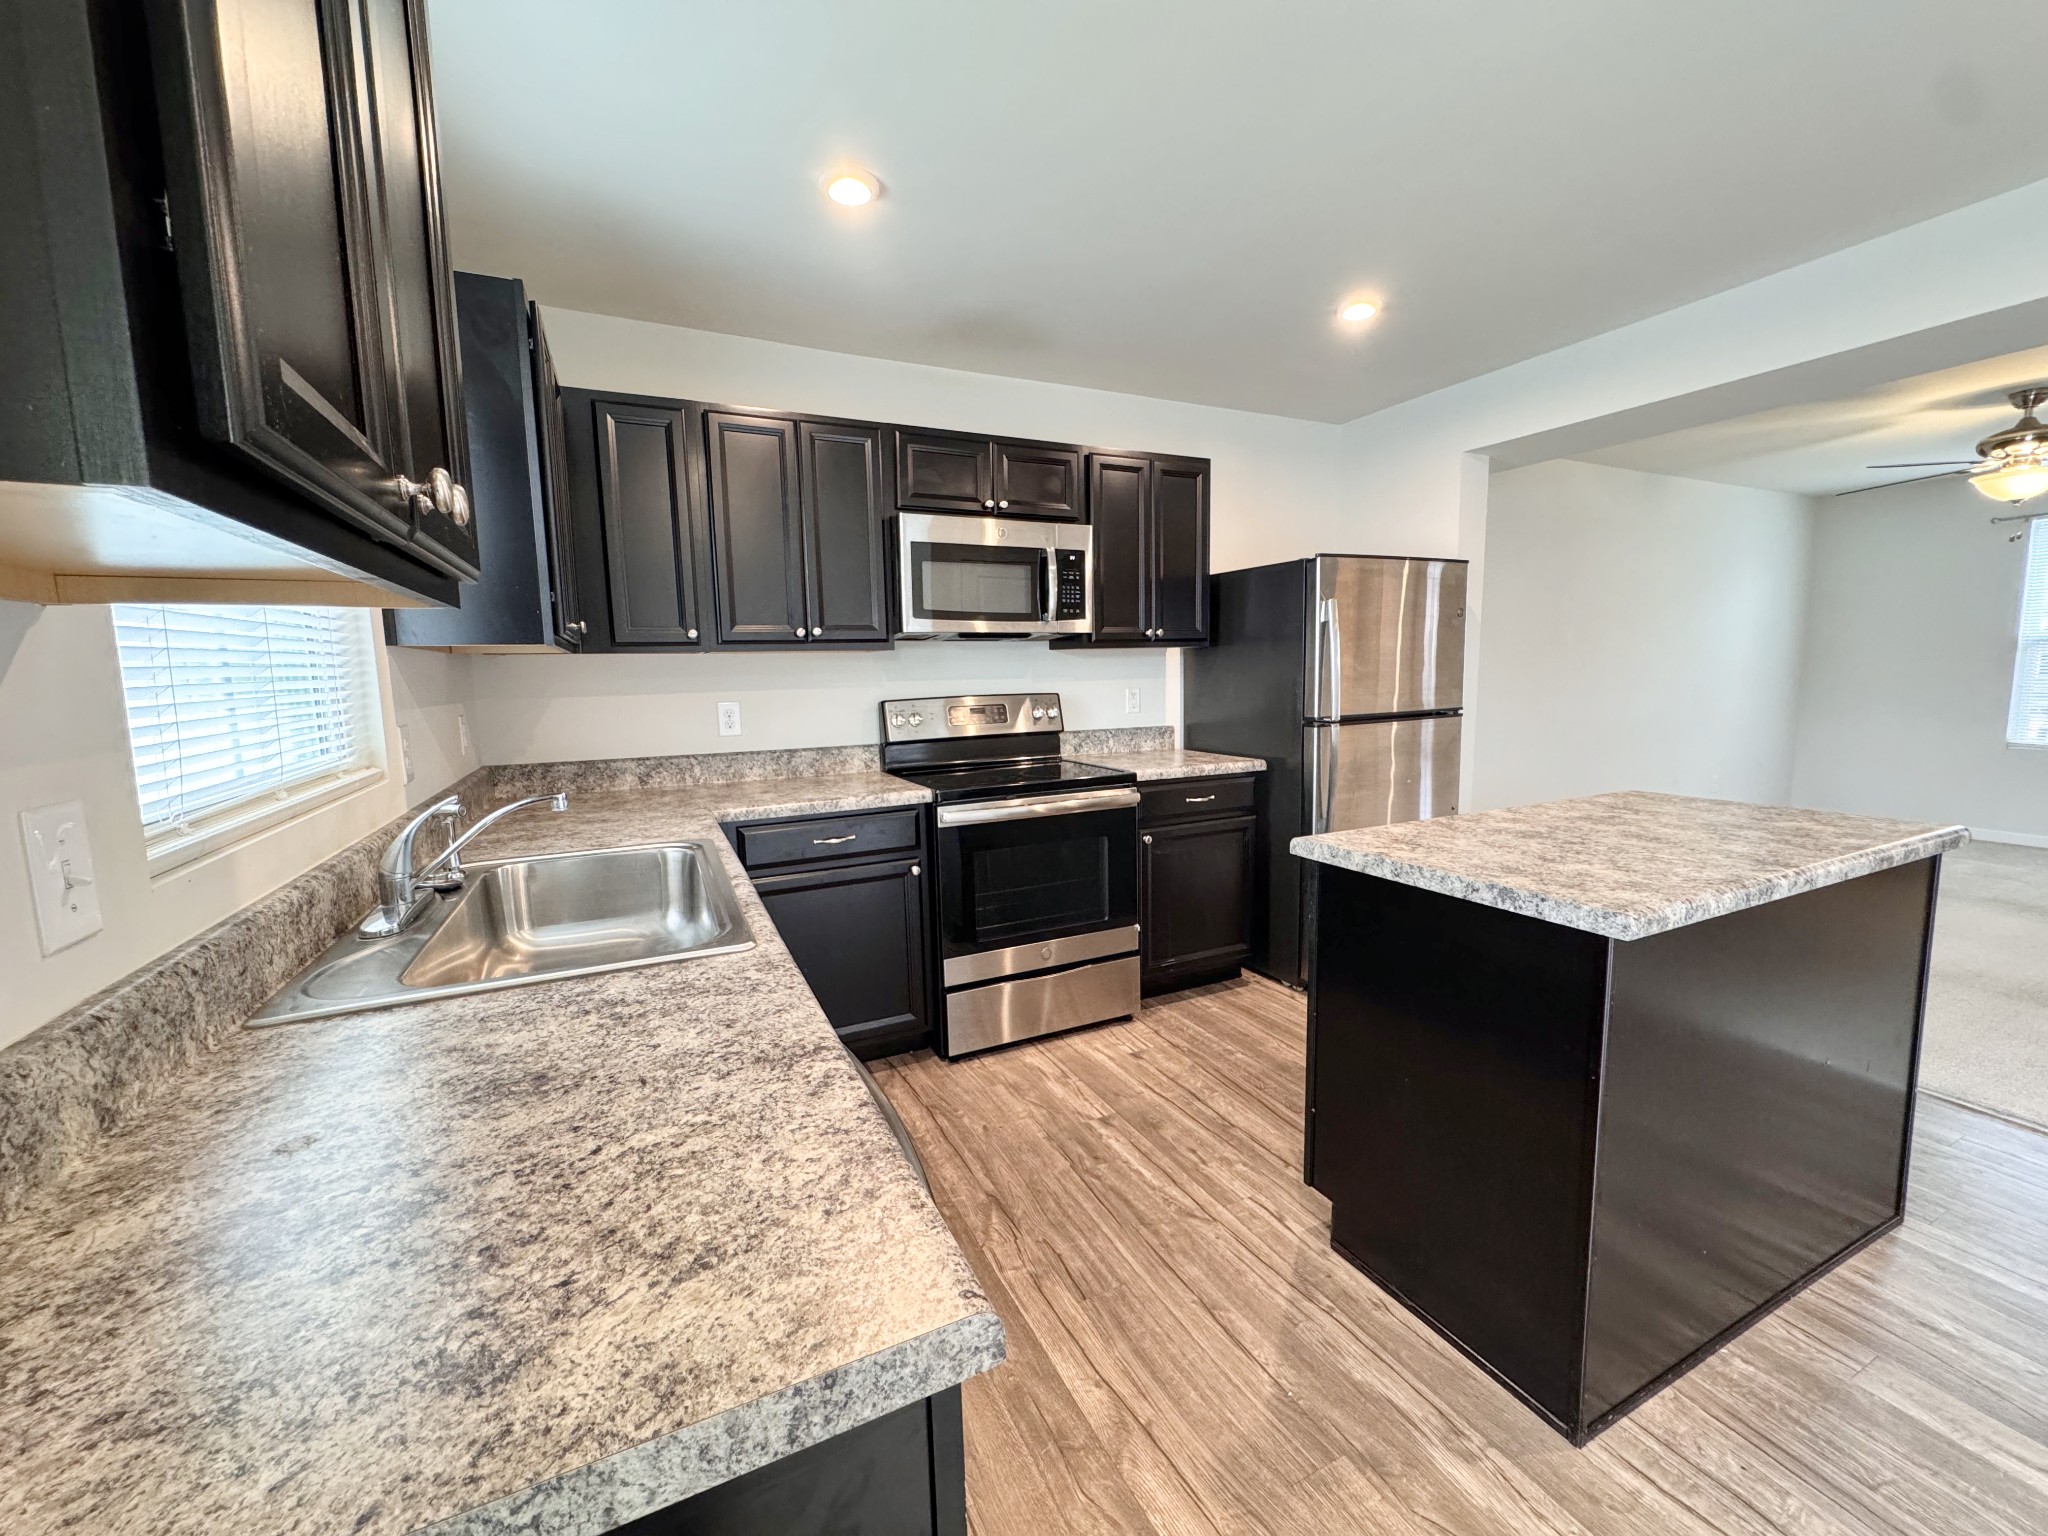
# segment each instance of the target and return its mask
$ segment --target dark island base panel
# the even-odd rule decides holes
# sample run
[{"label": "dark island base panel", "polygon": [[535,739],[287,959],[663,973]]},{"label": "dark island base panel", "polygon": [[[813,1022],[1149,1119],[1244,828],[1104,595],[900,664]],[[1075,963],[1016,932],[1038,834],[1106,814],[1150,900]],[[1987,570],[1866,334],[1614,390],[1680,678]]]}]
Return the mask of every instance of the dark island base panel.
[{"label": "dark island base panel", "polygon": [[956,1387],[912,1404],[615,1529],[615,1536],[880,1536],[967,1536],[961,1391]]},{"label": "dark island base panel", "polygon": [[1938,860],[1928,859],[1627,943],[1336,868],[1320,868],[1310,1027],[1308,1179],[1332,1200],[1332,1245],[1579,1445],[1900,1219]]}]

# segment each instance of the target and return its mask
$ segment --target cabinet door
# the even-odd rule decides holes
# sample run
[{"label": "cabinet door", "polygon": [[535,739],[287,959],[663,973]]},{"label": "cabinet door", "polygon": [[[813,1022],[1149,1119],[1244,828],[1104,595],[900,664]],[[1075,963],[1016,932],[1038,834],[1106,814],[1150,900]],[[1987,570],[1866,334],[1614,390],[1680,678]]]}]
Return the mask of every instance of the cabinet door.
[{"label": "cabinet door", "polygon": [[895,431],[897,466],[896,504],[900,509],[979,514],[994,510],[992,443],[986,438],[899,429]]},{"label": "cabinet door", "polygon": [[312,505],[460,575],[474,575],[472,536],[401,490],[400,480],[424,481],[432,468],[464,469],[452,299],[441,231],[422,25],[408,0],[166,0],[160,35],[167,199],[201,428],[299,490]]},{"label": "cabinet door", "polygon": [[1205,643],[1208,637],[1209,539],[1209,465],[1204,461],[1154,460],[1151,490],[1151,523],[1153,547],[1151,623],[1157,640]]},{"label": "cabinet door", "polygon": [[1152,463],[1146,458],[1091,455],[1088,460],[1090,521],[1093,532],[1095,579],[1094,637],[1099,640],[1145,640],[1151,625],[1152,562],[1149,524]]},{"label": "cabinet door", "polygon": [[[442,220],[424,0],[359,0],[366,31],[375,136],[373,227],[389,326],[400,451],[413,480],[424,482],[439,468],[465,489],[470,483],[453,284]],[[474,510],[416,501],[414,545],[438,563],[473,575],[477,571],[479,542]]]},{"label": "cabinet door", "polygon": [[993,446],[993,492],[997,515],[1033,517],[1069,521],[1082,520],[1082,470],[1080,450],[997,441]]},{"label": "cabinet door", "polygon": [[718,639],[724,643],[793,643],[808,637],[804,588],[802,516],[799,498],[795,424],[786,420],[715,412],[706,414],[708,510],[712,532]]},{"label": "cabinet door", "polygon": [[694,555],[688,510],[686,458],[687,416],[683,409],[599,399],[593,400],[595,456],[613,643],[620,645],[689,646],[699,644]]},{"label": "cabinet door", "polygon": [[1146,986],[1151,989],[1230,972],[1239,967],[1250,949],[1250,904],[1255,818],[1246,817],[1151,828],[1142,834],[1140,847],[1142,967]]},{"label": "cabinet door", "polygon": [[551,590],[551,619],[557,644],[573,649],[581,645],[588,628],[582,617],[572,529],[566,422],[561,389],[537,305],[529,305],[536,420],[537,453],[546,540],[546,572]]},{"label": "cabinet door", "polygon": [[802,489],[806,610],[811,639],[887,642],[888,638],[880,428],[840,426],[806,422],[799,425],[799,479]]},{"label": "cabinet door", "polygon": [[754,885],[772,921],[831,1023],[849,1047],[865,1057],[923,1044],[927,1029],[925,918],[921,862],[896,861],[754,878]]}]

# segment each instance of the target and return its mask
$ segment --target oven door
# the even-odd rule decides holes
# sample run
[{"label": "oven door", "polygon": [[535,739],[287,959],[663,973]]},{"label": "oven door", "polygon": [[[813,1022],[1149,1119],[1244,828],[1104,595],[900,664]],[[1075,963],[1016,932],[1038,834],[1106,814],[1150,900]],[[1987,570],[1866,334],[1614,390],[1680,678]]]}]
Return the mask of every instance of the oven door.
[{"label": "oven door", "polygon": [[1137,790],[1108,788],[1066,794],[941,806],[937,813],[938,882],[944,981],[950,987],[1135,951],[1137,933]]},{"label": "oven door", "polygon": [[1059,619],[1055,614],[1055,563],[1058,549],[1091,550],[1088,529],[1001,519],[900,514],[897,520],[898,633],[907,636],[946,634],[1037,636],[1089,632],[1088,617]]}]

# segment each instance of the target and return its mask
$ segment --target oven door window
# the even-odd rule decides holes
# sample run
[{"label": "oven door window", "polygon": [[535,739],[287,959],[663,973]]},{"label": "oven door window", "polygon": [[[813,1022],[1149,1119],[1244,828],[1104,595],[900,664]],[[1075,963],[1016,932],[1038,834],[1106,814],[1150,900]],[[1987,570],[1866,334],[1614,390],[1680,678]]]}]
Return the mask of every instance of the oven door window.
[{"label": "oven door window", "polygon": [[1041,549],[1019,549],[917,541],[911,544],[911,590],[908,596],[912,614],[919,619],[943,619],[1042,622],[1046,614],[1046,552]]},{"label": "oven door window", "polygon": [[1136,923],[1136,817],[1128,808],[1034,819],[940,829],[942,928],[945,954],[952,957]]}]

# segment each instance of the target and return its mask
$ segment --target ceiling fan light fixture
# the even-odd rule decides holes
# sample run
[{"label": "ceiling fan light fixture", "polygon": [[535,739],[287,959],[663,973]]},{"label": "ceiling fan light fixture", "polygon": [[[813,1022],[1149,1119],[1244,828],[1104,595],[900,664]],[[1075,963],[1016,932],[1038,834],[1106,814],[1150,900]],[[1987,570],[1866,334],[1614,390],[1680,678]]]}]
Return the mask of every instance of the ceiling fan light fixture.
[{"label": "ceiling fan light fixture", "polygon": [[1969,483],[1982,494],[1994,500],[2014,504],[2031,499],[2048,491],[2048,461],[2040,458],[2025,458],[2003,463],[1997,467],[1969,476]]}]

